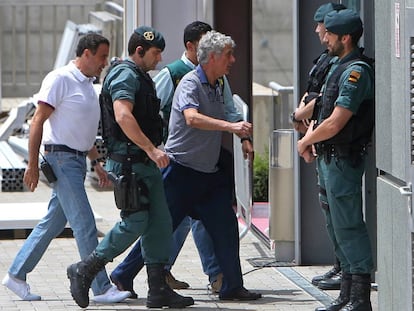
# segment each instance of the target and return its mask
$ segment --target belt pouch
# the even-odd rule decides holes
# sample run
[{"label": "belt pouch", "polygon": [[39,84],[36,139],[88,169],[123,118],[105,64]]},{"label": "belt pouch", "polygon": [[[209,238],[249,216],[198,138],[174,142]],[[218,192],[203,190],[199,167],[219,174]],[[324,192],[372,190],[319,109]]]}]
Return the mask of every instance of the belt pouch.
[{"label": "belt pouch", "polygon": [[119,176],[114,184],[114,192],[115,202],[118,209],[125,212],[135,212],[145,210],[147,210],[150,205],[141,203],[142,190],[144,183],[138,182],[136,178],[135,173],[129,173],[131,174]]}]

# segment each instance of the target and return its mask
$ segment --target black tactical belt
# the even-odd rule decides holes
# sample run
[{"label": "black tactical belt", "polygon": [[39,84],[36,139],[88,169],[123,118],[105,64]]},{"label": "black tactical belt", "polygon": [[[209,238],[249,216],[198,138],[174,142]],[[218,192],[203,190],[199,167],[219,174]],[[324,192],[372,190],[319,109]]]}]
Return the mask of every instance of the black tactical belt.
[{"label": "black tactical belt", "polygon": [[133,154],[115,154],[113,153],[109,154],[109,158],[117,162],[123,163],[145,163],[149,161],[149,159],[148,155],[144,152],[139,152],[141,153]]}]

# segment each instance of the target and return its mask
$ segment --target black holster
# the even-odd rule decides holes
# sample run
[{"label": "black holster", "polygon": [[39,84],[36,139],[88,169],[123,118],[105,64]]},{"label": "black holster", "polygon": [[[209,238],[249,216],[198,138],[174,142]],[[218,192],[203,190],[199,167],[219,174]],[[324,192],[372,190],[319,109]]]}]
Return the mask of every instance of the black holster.
[{"label": "black holster", "polygon": [[324,161],[329,164],[331,160],[331,158],[335,156],[334,150],[332,147],[332,145],[328,145],[321,143],[317,143],[313,146],[315,146],[316,152],[318,156],[323,157]]},{"label": "black holster", "polygon": [[339,157],[348,158],[350,161],[352,167],[356,167],[360,165],[362,162],[366,153],[366,147],[361,145],[355,145],[345,146],[345,148],[340,148],[343,146],[340,145],[336,146],[337,152]]},{"label": "black holster", "polygon": [[360,165],[363,160],[366,153],[366,146],[357,144],[353,145],[342,145],[338,144],[338,145],[331,144],[317,143],[315,145],[316,151],[319,156],[323,156],[325,161],[328,163],[332,160],[330,159],[334,157],[345,159],[345,158],[349,159],[352,167],[356,167]]},{"label": "black holster", "polygon": [[149,201],[148,194],[148,188],[145,183],[141,180],[137,179],[136,175],[132,172],[118,176],[113,173],[114,172],[109,172],[108,176],[112,181],[114,185],[114,193],[115,201],[117,208],[124,212],[130,212],[128,213],[143,211],[148,210],[150,206]]}]

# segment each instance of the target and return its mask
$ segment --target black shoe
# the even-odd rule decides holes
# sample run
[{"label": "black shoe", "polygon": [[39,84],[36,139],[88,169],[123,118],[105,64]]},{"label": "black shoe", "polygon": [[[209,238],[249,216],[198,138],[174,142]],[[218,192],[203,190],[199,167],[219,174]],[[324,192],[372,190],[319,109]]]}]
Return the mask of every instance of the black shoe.
[{"label": "black shoe", "polygon": [[352,283],[351,275],[343,272],[343,276],[341,282],[341,288],[340,293],[338,298],[331,302],[328,306],[324,307],[319,307],[314,310],[316,311],[337,311],[342,310],[343,306],[344,308],[350,300],[351,289]]},{"label": "black shoe", "polygon": [[121,291],[129,291],[131,294],[132,295],[128,298],[134,299],[138,299],[138,295],[137,294],[134,290],[132,284],[129,285],[123,284],[118,280],[111,274],[110,277],[111,280],[114,285]]},{"label": "black shoe", "polygon": [[86,308],[89,304],[89,290],[92,279],[91,281],[78,273],[78,267],[77,269],[78,264],[71,264],[67,269],[67,275],[70,281],[70,291],[73,298],[78,305],[82,308]]},{"label": "black shoe", "polygon": [[312,284],[316,286],[318,286],[319,282],[323,281],[321,280],[326,280],[331,278],[336,275],[341,271],[340,267],[336,266],[335,265],[332,269],[325,273],[326,274],[316,276],[313,278],[312,279]]},{"label": "black shoe", "polygon": [[347,305],[347,301],[342,300],[339,298],[335,300],[328,306],[320,307],[316,308],[315,311],[340,311],[340,310]]},{"label": "black shoe", "polygon": [[92,282],[96,275],[104,268],[105,264],[104,260],[97,257],[96,253],[92,253],[81,261],[75,264],[70,265],[67,269],[67,276],[70,281],[70,291],[72,296],[75,301],[80,307],[85,308],[89,305],[89,291]]},{"label": "black shoe", "polygon": [[318,283],[317,287],[323,290],[339,290],[341,285],[342,275],[342,274],[340,271],[339,273],[328,279],[322,280]]},{"label": "black shoe", "polygon": [[149,291],[147,296],[147,300],[146,304],[147,308],[161,308],[166,307],[179,309],[194,305],[194,300],[192,297],[180,295],[172,290],[167,284],[166,287],[158,291]]},{"label": "black shoe", "polygon": [[166,278],[165,272],[163,264],[155,264],[151,265],[147,265],[147,269],[149,290],[148,290],[146,306],[149,308],[161,308],[165,307],[174,308],[184,308],[194,304],[194,301],[192,297],[188,297],[182,296],[172,290],[167,284],[165,280]]},{"label": "black shoe", "polygon": [[218,299],[223,300],[243,301],[253,300],[257,300],[263,296],[259,293],[255,293],[249,291],[243,287],[242,288],[235,290],[228,294],[224,295],[220,294]]},{"label": "black shoe", "polygon": [[352,275],[352,280],[351,293],[350,300],[347,305],[343,307],[342,311],[372,311],[372,307],[370,299],[371,286],[370,279],[370,274],[363,274],[357,275]]}]

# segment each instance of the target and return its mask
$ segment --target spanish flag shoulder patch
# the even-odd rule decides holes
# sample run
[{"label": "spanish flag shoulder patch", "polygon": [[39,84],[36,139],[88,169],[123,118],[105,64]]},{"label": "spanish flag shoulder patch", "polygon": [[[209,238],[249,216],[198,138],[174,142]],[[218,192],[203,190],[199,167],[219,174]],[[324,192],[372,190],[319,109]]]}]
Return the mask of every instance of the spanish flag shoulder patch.
[{"label": "spanish flag shoulder patch", "polygon": [[349,76],[348,81],[353,83],[357,83],[360,77],[360,73],[356,71],[352,70]]}]

